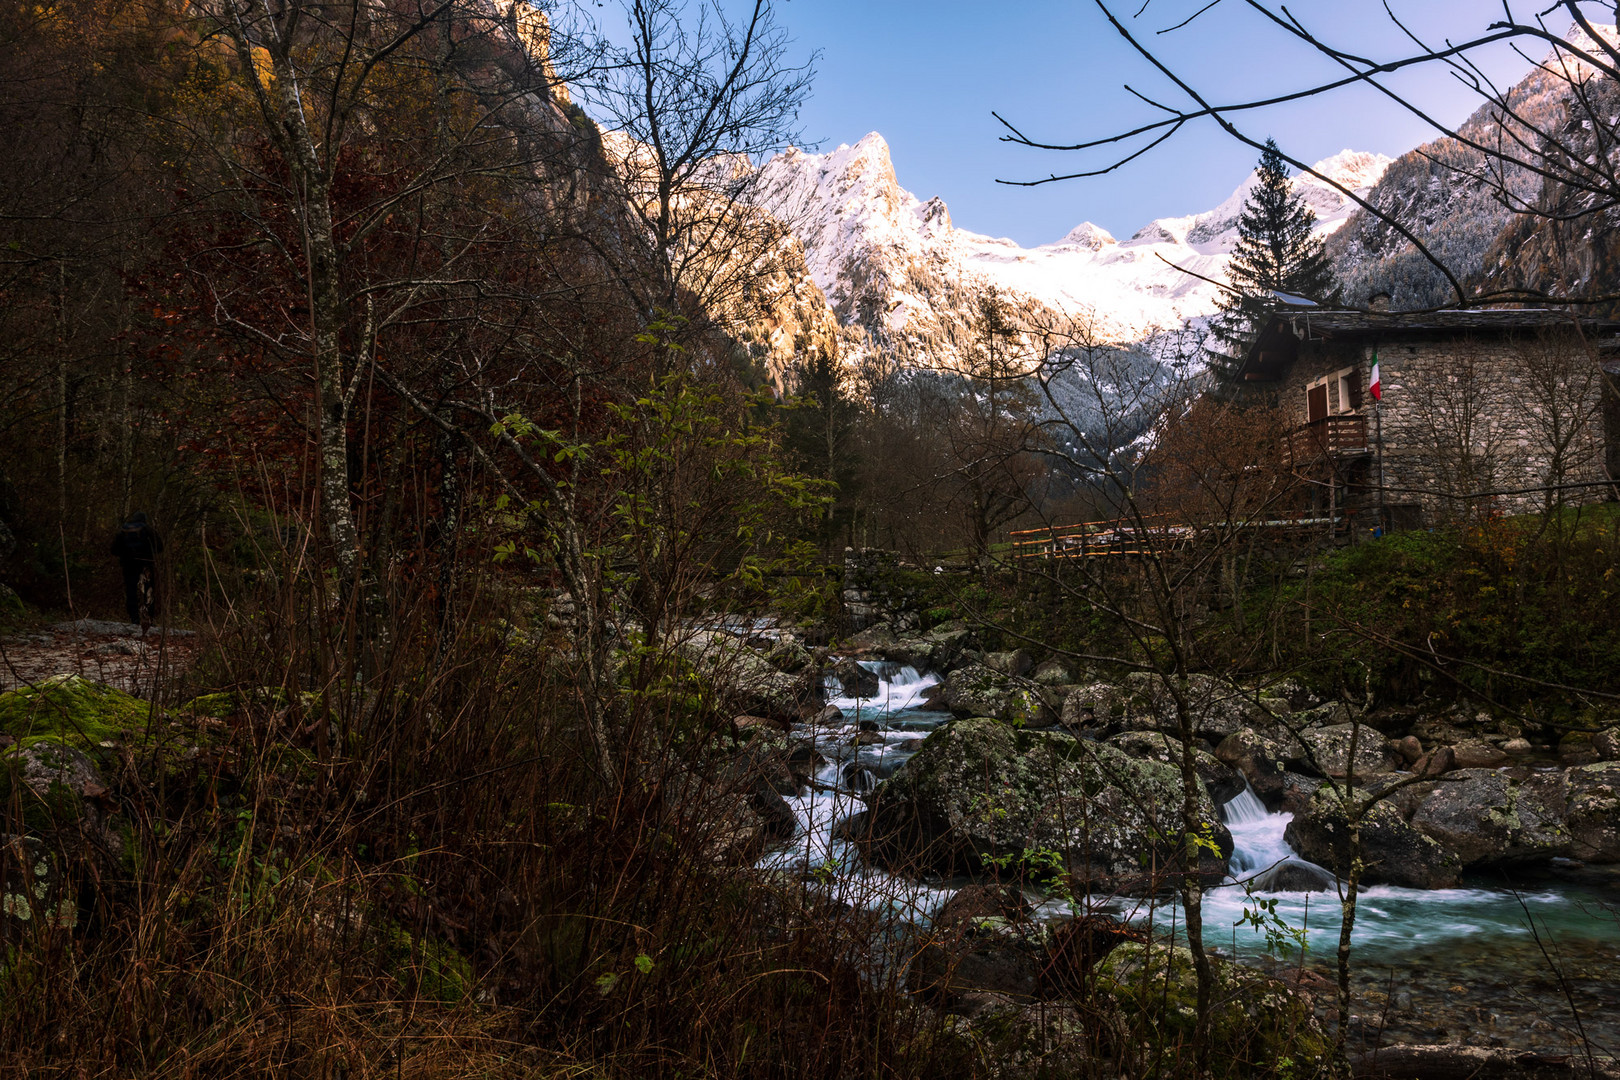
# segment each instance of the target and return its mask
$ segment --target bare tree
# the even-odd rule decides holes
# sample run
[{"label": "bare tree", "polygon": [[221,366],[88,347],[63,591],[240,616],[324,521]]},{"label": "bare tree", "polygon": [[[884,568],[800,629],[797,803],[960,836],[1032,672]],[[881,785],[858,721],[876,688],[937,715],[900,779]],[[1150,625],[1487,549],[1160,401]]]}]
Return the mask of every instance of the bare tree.
[{"label": "bare tree", "polygon": [[[1008,141],[1040,149],[1088,155],[1080,169],[1016,183],[1040,184],[1106,174],[1162,145],[1190,125],[1209,121],[1236,140],[1259,150],[1265,141],[1248,126],[1274,109],[1354,87],[1369,87],[1469,153],[1434,161],[1437,166],[1486,187],[1500,204],[1525,221],[1568,232],[1607,222],[1620,205],[1620,111],[1614,107],[1620,75],[1620,51],[1612,25],[1620,8],[1613,0],[1563,0],[1522,14],[1511,0],[1482,9],[1477,24],[1442,42],[1426,42],[1386,6],[1390,26],[1402,47],[1392,55],[1376,59],[1334,43],[1332,35],[1319,32],[1285,6],[1258,0],[1223,0],[1183,5],[1165,15],[1166,3],[1149,1],[1127,16],[1106,0],[1093,0],[1120,38],[1166,86],[1164,94],[1148,95],[1126,88],[1154,111],[1144,122],[1071,142],[1038,137],[1005,118]],[[1196,33],[1232,8],[1258,14],[1273,31],[1274,41],[1302,46],[1342,73],[1272,95],[1224,100],[1202,90],[1151,46],[1149,34]],[[1453,304],[1532,299],[1587,303],[1611,302],[1620,296],[1596,277],[1565,284],[1554,277],[1476,284],[1447,262],[1424,234],[1422,222],[1406,220],[1400,207],[1379,205],[1284,153],[1288,163],[1330,185],[1410,244],[1445,280]],[[1420,102],[1391,87],[1388,77],[1419,68],[1442,68],[1477,95],[1489,122],[1476,126],[1443,124]],[[1553,88],[1560,108],[1534,108],[1526,97],[1493,82],[1478,59],[1485,50],[1506,44],[1519,51],[1538,77]],[[1569,17],[1575,33],[1557,33],[1546,22],[1555,12]]]},{"label": "bare tree", "polygon": [[782,242],[782,227],[750,205],[759,159],[795,141],[797,113],[813,77],[814,54],[797,64],[790,57],[792,40],[776,20],[771,0],[753,0],[743,19],[733,20],[713,0],[624,0],[630,44],[610,51],[604,66],[579,81],[580,93],[608,127],[610,150],[663,277],[656,291],[639,297],[649,316],[656,310],[691,318],[736,304],[749,279],[760,272],[761,256]]}]

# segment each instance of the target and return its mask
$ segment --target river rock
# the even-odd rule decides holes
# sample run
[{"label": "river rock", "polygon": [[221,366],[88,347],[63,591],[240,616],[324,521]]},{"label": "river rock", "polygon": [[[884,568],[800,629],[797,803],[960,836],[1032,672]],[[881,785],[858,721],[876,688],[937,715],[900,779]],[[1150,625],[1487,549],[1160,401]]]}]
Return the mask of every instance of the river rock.
[{"label": "river rock", "polygon": [[[1056,852],[1080,888],[1129,884],[1150,888],[1153,867],[1171,867],[1181,855],[1180,776],[1175,768],[1155,761],[1132,758],[1116,747],[1080,741],[1062,732],[1021,730],[987,717],[953,721],[936,730],[874,798],[870,826],[873,855],[894,869],[932,869],[943,873],[974,872],[1042,850]],[[1207,858],[1208,873],[1223,875],[1232,840],[1201,784],[1198,826],[1220,852]]]},{"label": "river rock", "polygon": [[1596,744],[1594,733],[1586,731],[1571,731],[1565,733],[1560,739],[1557,746],[1560,762],[1567,766],[1578,766],[1590,764],[1602,760],[1604,756]]},{"label": "river rock", "polygon": [[1029,919],[1033,909],[1015,885],[974,884],[960,890],[940,909],[910,964],[907,975],[907,989],[936,1001],[947,1002],[964,993],[994,993],[1029,1002],[1039,996],[1040,978],[1046,957],[1044,928]]},{"label": "river rock", "polygon": [[819,728],[842,724],[845,719],[845,715],[839,707],[832,704],[828,704],[820,710],[812,720],[812,726]]},{"label": "river rock", "polygon": [[811,668],[795,676],[777,670],[761,652],[746,645],[730,634],[716,631],[697,631],[679,644],[679,652],[703,676],[708,679],[728,702],[741,713],[794,722],[798,721],[805,706],[816,699],[818,692]]},{"label": "river rock", "polygon": [[1347,724],[1305,729],[1299,733],[1299,739],[1309,750],[1301,762],[1330,777],[1343,778],[1350,772],[1352,740],[1355,748],[1354,776],[1363,778],[1393,772],[1403,763],[1400,756],[1381,733],[1367,725]]},{"label": "river rock", "polygon": [[1020,649],[1008,651],[987,653],[984,660],[986,666],[1005,675],[1021,678],[1030,674],[1034,666],[1033,658],[1026,650]]},{"label": "river rock", "polygon": [[972,664],[949,673],[945,682],[945,698],[950,711],[959,717],[990,717],[1011,723],[1024,724],[1039,722],[1046,706],[1036,690],[984,665]]},{"label": "river rock", "polygon": [[1509,759],[1508,754],[1496,746],[1480,740],[1469,740],[1457,744],[1452,747],[1455,769],[1492,769],[1507,763]]},{"label": "river rock", "polygon": [[[1456,855],[1406,822],[1393,802],[1379,801],[1364,813],[1359,831],[1364,884],[1383,884],[1425,889],[1454,887],[1460,879],[1463,863]],[[1344,877],[1350,866],[1350,822],[1341,794],[1330,784],[1321,784],[1308,806],[1296,815],[1285,831],[1285,839],[1303,858],[1327,868]],[[1369,797],[1366,791],[1357,790],[1353,796],[1359,800]]]},{"label": "river rock", "polygon": [[[1108,744],[1116,746],[1133,757],[1168,763],[1179,769],[1184,745],[1175,737],[1159,732],[1128,732],[1107,739]],[[1194,748],[1195,769],[1217,807],[1229,801],[1244,789],[1245,777],[1235,768],[1223,762],[1207,751]]]},{"label": "river rock", "polygon": [[1072,732],[1091,731],[1101,734],[1113,734],[1126,726],[1133,712],[1130,691],[1107,683],[1099,682],[1073,688],[1064,698],[1061,711],[1061,723]]},{"label": "river rock", "polygon": [[1034,681],[1043,686],[1052,687],[1067,686],[1075,681],[1070,667],[1065,661],[1058,659],[1049,659],[1036,666],[1031,676]]},{"label": "river rock", "polygon": [[1483,769],[1460,769],[1417,789],[1422,798],[1412,815],[1411,825],[1455,853],[1468,868],[1537,862],[1571,854],[1571,837],[1563,822],[1566,799],[1566,777],[1558,772],[1532,773],[1518,779],[1505,772]]},{"label": "river rock", "polygon": [[843,659],[834,667],[833,674],[840,684],[842,696],[860,699],[876,697],[880,691],[880,679],[877,674],[853,659]]},{"label": "river rock", "polygon": [[1591,863],[1620,863],[1620,762],[1609,761],[1572,768],[1566,773],[1567,795],[1565,822],[1570,838],[1570,852],[1575,858]]},{"label": "river rock", "polygon": [[1126,684],[1136,698],[1145,703],[1158,729],[1176,735],[1180,730],[1178,694],[1187,711],[1187,720],[1193,734],[1216,743],[1238,730],[1267,720],[1250,693],[1228,682],[1199,673],[1170,683],[1155,673],[1137,672],[1127,676]]}]

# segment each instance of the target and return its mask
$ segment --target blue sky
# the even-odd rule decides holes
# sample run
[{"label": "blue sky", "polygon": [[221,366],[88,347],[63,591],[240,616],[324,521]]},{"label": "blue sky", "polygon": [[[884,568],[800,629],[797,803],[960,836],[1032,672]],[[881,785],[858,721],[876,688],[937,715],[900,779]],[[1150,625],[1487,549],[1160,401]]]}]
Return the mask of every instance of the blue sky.
[{"label": "blue sky", "polygon": [[[1112,31],[1090,0],[932,0],[779,0],[779,18],[794,34],[800,52],[822,51],[812,98],[800,115],[805,137],[827,150],[876,129],[888,140],[900,183],[921,198],[944,197],[958,226],[1032,245],[1057,239],[1081,220],[1092,220],[1123,238],[1152,218],[1206,210],[1221,201],[1252,167],[1258,154],[1205,123],[1182,133],[1144,158],[1109,176],[1028,189],[1000,186],[995,179],[1026,179],[1079,167],[1079,157],[1002,145],[992,108],[1037,135],[1061,142],[1110,133],[1152,111],[1122,90],[1123,82],[1149,94],[1169,93],[1165,83]],[[1139,18],[1131,19],[1141,0],[1111,0],[1111,7],[1203,91],[1231,97],[1299,86],[1326,71],[1320,60],[1260,23],[1239,0],[1226,0],[1187,28],[1164,36],[1153,33],[1197,10],[1206,0],[1153,0]],[[1422,123],[1365,89],[1251,116],[1243,123],[1259,139],[1271,134],[1293,156],[1312,162],[1347,147],[1398,155],[1432,136]],[[1405,43],[1376,0],[1295,0],[1288,6],[1310,29],[1379,57],[1398,55]],[[1394,9],[1418,34],[1434,40],[1472,36],[1501,14],[1500,0],[1390,0]],[[1441,71],[1399,81],[1445,122],[1456,122],[1474,110],[1479,100]],[[1500,48],[1482,59],[1491,75],[1513,81],[1529,70],[1526,60]]]}]

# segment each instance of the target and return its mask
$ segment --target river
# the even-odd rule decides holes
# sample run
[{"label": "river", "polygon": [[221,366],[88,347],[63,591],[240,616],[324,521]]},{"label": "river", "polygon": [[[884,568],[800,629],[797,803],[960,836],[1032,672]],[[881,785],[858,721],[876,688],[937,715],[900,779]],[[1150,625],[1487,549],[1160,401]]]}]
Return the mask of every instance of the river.
[{"label": "river", "polygon": [[[1564,881],[1543,872],[1514,881],[1470,879],[1464,888],[1431,891],[1371,885],[1358,893],[1353,939],[1355,1001],[1352,1031],[1359,1042],[1457,1042],[1547,1050],[1573,1050],[1584,1036],[1600,1054],[1620,1052],[1620,886]],[[761,865],[811,874],[842,902],[889,914],[896,924],[924,925],[964,881],[915,881],[867,865],[854,846],[833,836],[838,821],[865,808],[860,796],[899,768],[950,715],[920,707],[937,677],[891,663],[863,662],[879,676],[878,695],[868,698],[831,697],[844,714],[842,722],[797,732],[813,740],[826,760],[812,788],[789,800],[801,824],[793,843],[767,855]],[[1332,979],[1341,921],[1340,898],[1332,875],[1299,859],[1283,838],[1291,814],[1270,812],[1247,790],[1221,809],[1235,844],[1228,883],[1205,893],[1204,938],[1210,948],[1268,970],[1293,972],[1306,985]],[[1180,910],[1152,898],[1113,897],[1101,905],[1127,919],[1173,934]],[[1269,871],[1281,865],[1322,875],[1327,892],[1268,891]],[[1276,905],[1271,935],[1243,919],[1259,898]],[[1068,905],[1032,895],[1047,917],[1064,917]]]}]

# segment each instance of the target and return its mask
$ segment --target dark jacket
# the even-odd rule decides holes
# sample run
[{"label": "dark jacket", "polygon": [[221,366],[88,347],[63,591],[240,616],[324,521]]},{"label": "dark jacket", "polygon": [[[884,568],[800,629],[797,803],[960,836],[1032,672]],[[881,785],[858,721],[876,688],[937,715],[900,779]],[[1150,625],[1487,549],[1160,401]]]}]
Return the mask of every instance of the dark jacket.
[{"label": "dark jacket", "polygon": [[161,539],[145,520],[142,514],[123,525],[115,534],[111,546],[111,553],[125,563],[138,562],[150,562],[164,549]]}]

